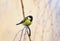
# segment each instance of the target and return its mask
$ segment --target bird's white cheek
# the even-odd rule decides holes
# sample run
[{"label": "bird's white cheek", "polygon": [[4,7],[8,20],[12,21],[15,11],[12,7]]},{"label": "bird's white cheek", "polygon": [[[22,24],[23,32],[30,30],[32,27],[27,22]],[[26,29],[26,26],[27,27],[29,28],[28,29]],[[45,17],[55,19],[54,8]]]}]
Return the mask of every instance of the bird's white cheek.
[{"label": "bird's white cheek", "polygon": [[28,17],[29,21],[30,20],[32,19]]}]

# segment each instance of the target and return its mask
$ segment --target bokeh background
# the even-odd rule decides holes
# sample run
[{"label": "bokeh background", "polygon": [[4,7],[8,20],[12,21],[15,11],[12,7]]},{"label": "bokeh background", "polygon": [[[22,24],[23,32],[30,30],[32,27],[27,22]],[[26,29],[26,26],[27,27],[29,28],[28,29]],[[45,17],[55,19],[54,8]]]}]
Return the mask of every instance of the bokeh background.
[{"label": "bokeh background", "polygon": [[[32,33],[31,38],[32,41],[60,41],[60,0],[23,0],[24,6],[25,16],[32,15],[33,17],[33,21],[31,26],[30,27]],[[16,23],[20,22],[23,18],[21,4],[21,0],[0,0],[0,41],[13,41],[14,37],[15,37],[16,33],[24,27],[23,25],[16,26]]]}]

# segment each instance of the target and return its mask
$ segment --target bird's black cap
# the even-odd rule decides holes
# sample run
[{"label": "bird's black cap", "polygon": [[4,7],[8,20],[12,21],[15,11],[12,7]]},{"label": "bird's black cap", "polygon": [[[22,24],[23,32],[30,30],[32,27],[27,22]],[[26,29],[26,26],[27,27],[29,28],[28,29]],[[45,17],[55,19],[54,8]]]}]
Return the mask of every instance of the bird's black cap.
[{"label": "bird's black cap", "polygon": [[31,18],[31,22],[33,20],[33,16],[29,15],[30,16],[27,16]]}]

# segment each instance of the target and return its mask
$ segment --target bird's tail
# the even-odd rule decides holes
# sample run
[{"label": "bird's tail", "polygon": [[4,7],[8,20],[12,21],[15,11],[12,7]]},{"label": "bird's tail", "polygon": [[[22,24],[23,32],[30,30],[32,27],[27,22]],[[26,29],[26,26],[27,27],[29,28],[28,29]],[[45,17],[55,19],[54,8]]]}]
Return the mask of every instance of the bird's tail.
[{"label": "bird's tail", "polygon": [[18,23],[15,25],[20,25],[22,23]]}]

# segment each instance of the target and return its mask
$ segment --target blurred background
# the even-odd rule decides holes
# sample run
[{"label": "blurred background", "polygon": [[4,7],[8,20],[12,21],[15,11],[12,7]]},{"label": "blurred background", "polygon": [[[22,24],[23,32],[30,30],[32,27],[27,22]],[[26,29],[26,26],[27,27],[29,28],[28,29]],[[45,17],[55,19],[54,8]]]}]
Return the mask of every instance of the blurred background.
[{"label": "blurred background", "polygon": [[[32,36],[31,34],[31,40],[34,41],[60,41],[60,0],[23,0],[24,6],[25,16],[32,15],[33,17],[33,21],[31,26],[30,27]],[[21,4],[21,0],[0,0],[0,41],[13,41],[14,38],[17,32],[23,28],[25,27],[22,25],[17,26],[16,24],[22,20],[23,18]]]}]

